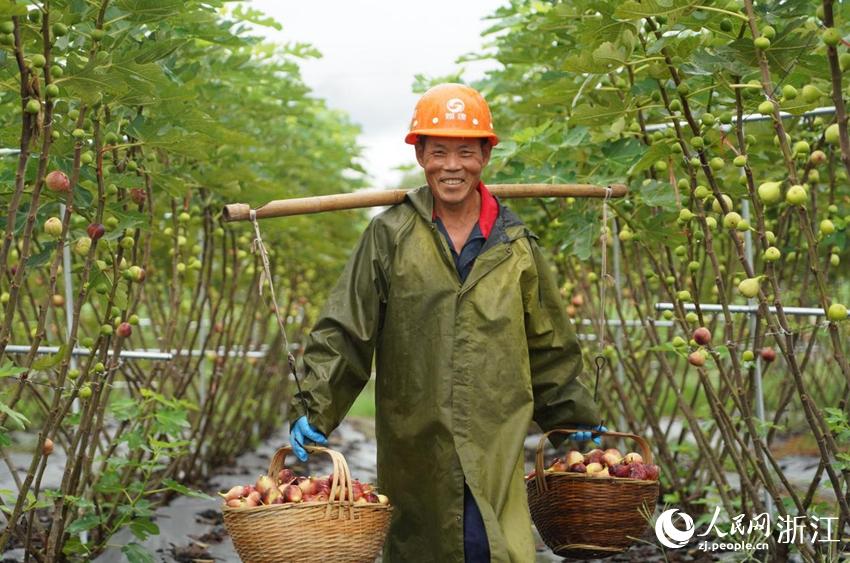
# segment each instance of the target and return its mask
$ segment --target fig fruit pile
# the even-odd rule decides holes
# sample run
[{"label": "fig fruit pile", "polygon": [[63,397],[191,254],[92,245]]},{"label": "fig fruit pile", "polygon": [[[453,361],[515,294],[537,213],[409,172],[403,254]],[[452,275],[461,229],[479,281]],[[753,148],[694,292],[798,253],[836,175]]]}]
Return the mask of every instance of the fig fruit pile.
[{"label": "fig fruit pile", "polygon": [[[292,503],[328,502],[333,483],[333,474],[325,476],[315,477],[296,476],[291,469],[283,468],[278,473],[277,482],[267,475],[261,475],[253,485],[238,485],[219,495],[224,499],[225,506],[232,508],[246,508],[269,505]],[[378,493],[372,484],[361,482],[355,479],[352,483],[352,498],[355,504],[369,503],[386,505],[390,503],[388,497]],[[341,483],[337,483],[336,499],[339,500],[341,493]]]},{"label": "fig fruit pile", "polygon": [[[657,465],[644,463],[642,456],[634,451],[623,455],[615,447],[604,450],[594,449],[586,453],[582,453],[576,450],[571,450],[562,458],[555,458],[545,472],[550,473],[578,473],[597,478],[605,477],[626,478],[642,480],[657,481],[659,476],[659,469]],[[526,480],[535,477],[536,470],[527,475]]]}]

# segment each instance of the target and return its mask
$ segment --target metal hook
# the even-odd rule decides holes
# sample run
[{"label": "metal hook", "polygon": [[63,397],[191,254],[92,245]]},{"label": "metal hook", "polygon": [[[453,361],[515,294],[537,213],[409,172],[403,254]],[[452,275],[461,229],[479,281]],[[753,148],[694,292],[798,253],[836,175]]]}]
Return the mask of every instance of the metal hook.
[{"label": "metal hook", "polygon": [[602,355],[597,355],[594,361],[596,366],[596,374],[594,390],[594,402],[597,402],[598,392],[599,377],[607,362],[607,358]]}]

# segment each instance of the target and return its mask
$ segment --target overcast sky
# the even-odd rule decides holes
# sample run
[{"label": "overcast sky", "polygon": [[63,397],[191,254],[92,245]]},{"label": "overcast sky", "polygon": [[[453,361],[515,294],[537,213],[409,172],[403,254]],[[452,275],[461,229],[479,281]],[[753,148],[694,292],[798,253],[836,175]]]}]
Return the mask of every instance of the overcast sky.
[{"label": "overcast sky", "polygon": [[[344,110],[363,131],[358,143],[364,147],[364,163],[374,187],[411,187],[398,185],[401,174],[393,169],[398,166],[415,162],[412,146],[404,144],[403,139],[418,96],[411,91],[415,75],[440,76],[457,71],[461,66],[454,62],[462,55],[480,51],[486,41],[479,34],[493,23],[484,19],[504,3],[498,0],[360,0],[326,0],[310,1],[252,0],[253,6],[276,19],[283,27],[282,31],[264,28],[269,40],[281,43],[295,41],[311,43],[323,54],[321,59],[304,61],[301,66],[306,84],[332,107]],[[495,67],[495,63],[463,63],[465,82],[481,78],[486,70]]]}]

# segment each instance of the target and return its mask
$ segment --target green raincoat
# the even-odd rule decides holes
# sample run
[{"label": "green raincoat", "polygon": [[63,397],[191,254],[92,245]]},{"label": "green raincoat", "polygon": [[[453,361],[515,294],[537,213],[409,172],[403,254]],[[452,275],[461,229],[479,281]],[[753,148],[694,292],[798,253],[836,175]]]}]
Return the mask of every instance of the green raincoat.
[{"label": "green raincoat", "polygon": [[[466,281],[461,283],[447,243],[432,221],[433,198],[427,185],[410,192],[404,201],[375,217],[364,233],[305,344],[303,393],[309,407],[308,421],[327,436],[339,425],[370,376],[374,352],[376,364],[376,428],[378,448],[378,486],[396,508],[384,551],[384,562],[463,562],[463,484],[465,479],[482,513],[494,562],[533,562],[535,550],[524,482],[523,443],[532,418],[544,430],[576,423],[599,424],[592,398],[578,378],[584,367],[575,332],[565,314],[556,281],[532,234],[510,210],[500,204],[499,216]],[[292,421],[304,414],[297,396],[292,404]]]}]

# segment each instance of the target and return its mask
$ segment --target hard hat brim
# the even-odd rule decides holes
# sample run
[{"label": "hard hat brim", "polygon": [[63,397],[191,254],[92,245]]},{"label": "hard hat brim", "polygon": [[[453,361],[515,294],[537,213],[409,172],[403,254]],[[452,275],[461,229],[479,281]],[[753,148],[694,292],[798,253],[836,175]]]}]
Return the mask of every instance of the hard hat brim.
[{"label": "hard hat brim", "polygon": [[405,143],[413,145],[416,144],[417,140],[420,135],[437,137],[466,138],[488,138],[492,146],[496,146],[499,141],[498,137],[494,134],[476,129],[435,129],[417,129],[408,133],[405,138]]}]

